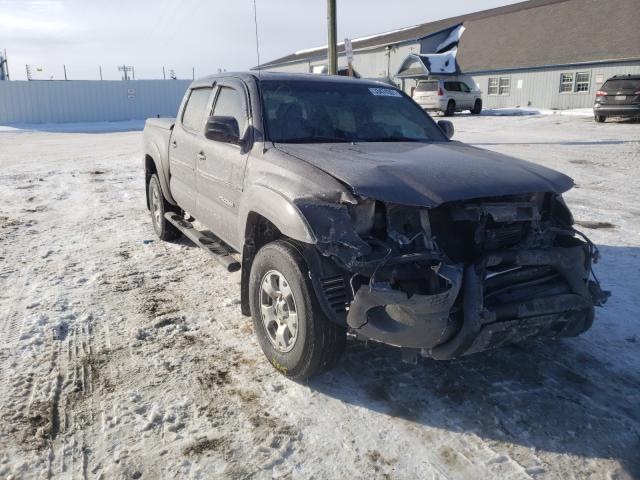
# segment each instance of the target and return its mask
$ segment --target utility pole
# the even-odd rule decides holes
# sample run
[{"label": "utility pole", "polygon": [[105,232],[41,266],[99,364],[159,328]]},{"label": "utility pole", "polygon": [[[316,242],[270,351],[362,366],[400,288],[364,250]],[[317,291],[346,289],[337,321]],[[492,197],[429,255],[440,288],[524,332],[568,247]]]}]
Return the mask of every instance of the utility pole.
[{"label": "utility pole", "polygon": [[67,76],[66,65],[63,65],[64,77],[65,81],[68,80]]},{"label": "utility pole", "polygon": [[135,80],[135,73],[134,66],[131,67],[132,75],[132,79]]},{"label": "utility pole", "polygon": [[132,66],[122,65],[123,66],[118,66],[118,71],[124,72],[123,73],[123,80],[129,80],[129,77],[128,72],[131,72],[133,68]]},{"label": "utility pole", "polygon": [[195,80],[195,67],[192,67],[192,80]]},{"label": "utility pole", "polygon": [[327,0],[327,12],[328,34],[328,71],[329,75],[336,75],[338,70],[337,65],[337,27],[336,4],[336,0]]},{"label": "utility pole", "polygon": [[99,68],[100,80],[103,80],[102,69],[100,65]]},{"label": "utility pole", "polygon": [[6,50],[6,48],[1,56],[0,54],[0,80],[10,80],[9,70]]},{"label": "utility pole", "polygon": [[163,80],[167,80],[166,79],[165,67],[163,65],[162,69],[163,73]]}]

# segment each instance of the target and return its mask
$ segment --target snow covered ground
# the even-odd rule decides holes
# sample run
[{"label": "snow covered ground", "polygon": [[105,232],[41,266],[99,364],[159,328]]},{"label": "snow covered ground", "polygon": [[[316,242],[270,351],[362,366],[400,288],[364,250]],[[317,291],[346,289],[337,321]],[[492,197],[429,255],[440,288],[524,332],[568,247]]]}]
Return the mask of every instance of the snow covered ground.
[{"label": "snow covered ground", "polygon": [[239,274],[229,274],[188,242],[164,243],[156,241],[144,203],[140,132],[99,133],[2,132],[0,140],[0,478],[334,478],[613,479],[640,478],[640,124],[628,122],[597,124],[587,117],[542,115],[507,117],[454,116],[457,139],[553,167],[572,175],[578,184],[566,197],[582,229],[601,247],[602,258],[595,271],[613,296],[604,309],[599,309],[594,327],[586,335],[545,345],[536,342],[450,362],[420,360],[417,365],[402,364],[395,349],[352,342],[337,369],[307,384],[296,384],[277,374],[262,356],[248,320],[239,314]]}]

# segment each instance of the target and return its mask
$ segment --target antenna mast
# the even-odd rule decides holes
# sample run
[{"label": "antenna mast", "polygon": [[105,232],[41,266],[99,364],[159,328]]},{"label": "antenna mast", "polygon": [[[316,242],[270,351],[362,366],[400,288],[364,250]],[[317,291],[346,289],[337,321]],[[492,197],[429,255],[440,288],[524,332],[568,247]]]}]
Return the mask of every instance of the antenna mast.
[{"label": "antenna mast", "polygon": [[259,45],[259,37],[258,30],[257,13],[256,0],[253,0],[254,16],[255,31],[256,49],[257,58],[258,74],[259,80],[261,75]]}]

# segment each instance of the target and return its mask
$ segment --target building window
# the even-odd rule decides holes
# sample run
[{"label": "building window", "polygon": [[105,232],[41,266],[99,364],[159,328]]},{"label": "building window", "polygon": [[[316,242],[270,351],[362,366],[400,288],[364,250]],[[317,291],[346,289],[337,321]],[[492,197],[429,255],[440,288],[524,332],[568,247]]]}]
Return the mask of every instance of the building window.
[{"label": "building window", "polygon": [[500,77],[499,82],[499,95],[509,95],[510,93],[510,78],[508,77]]},{"label": "building window", "polygon": [[498,85],[499,79],[496,77],[490,77],[488,80],[488,95],[497,95],[498,93]]},{"label": "building window", "polygon": [[560,93],[568,93],[573,91],[573,82],[574,78],[573,73],[562,73],[560,77]]},{"label": "building window", "polygon": [[576,72],[575,88],[575,92],[588,92],[590,85],[590,74],[587,72]]}]

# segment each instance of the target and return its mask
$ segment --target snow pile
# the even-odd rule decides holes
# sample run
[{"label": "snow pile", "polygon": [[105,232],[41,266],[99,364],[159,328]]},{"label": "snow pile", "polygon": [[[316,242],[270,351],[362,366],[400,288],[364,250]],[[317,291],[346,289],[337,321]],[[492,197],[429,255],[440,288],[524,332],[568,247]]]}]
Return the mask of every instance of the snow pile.
[{"label": "snow pile", "polygon": [[447,38],[436,47],[436,52],[441,53],[453,44],[457,44],[460,41],[461,37],[465,30],[465,28],[463,25],[459,25],[459,26],[452,30]]},{"label": "snow pile", "polygon": [[552,109],[541,109],[540,112],[543,115],[557,115],[566,116],[593,117],[593,108],[577,108],[575,109],[556,110]]},{"label": "snow pile", "polygon": [[480,115],[487,116],[518,116],[537,115],[541,114],[540,110],[536,109],[526,108],[498,108],[494,109],[483,109]]},{"label": "snow pile", "polygon": [[61,123],[49,123],[35,124],[21,123],[8,125],[4,126],[0,125],[0,132],[16,132],[35,131],[61,133],[106,133],[136,131],[140,131],[144,129],[145,120],[130,120],[126,121],[111,122],[105,121],[106,122]]},{"label": "snow pile", "polygon": [[428,71],[429,74],[454,74],[458,72],[457,63],[456,64],[457,47],[444,53],[424,54],[418,55]]},{"label": "snow pile", "polygon": [[481,114],[484,116],[519,116],[542,115],[579,116],[577,117],[593,116],[593,109],[585,108],[561,110],[545,109],[541,109],[526,107],[515,107],[513,108],[506,108],[484,109]]}]

